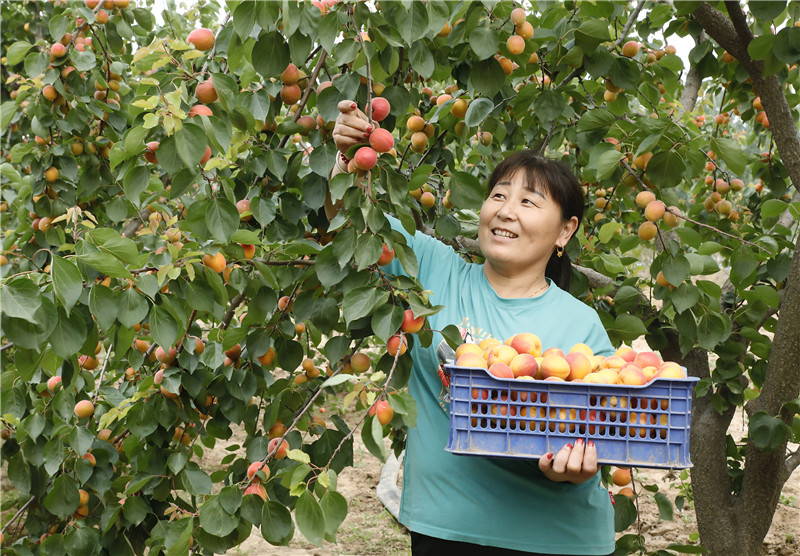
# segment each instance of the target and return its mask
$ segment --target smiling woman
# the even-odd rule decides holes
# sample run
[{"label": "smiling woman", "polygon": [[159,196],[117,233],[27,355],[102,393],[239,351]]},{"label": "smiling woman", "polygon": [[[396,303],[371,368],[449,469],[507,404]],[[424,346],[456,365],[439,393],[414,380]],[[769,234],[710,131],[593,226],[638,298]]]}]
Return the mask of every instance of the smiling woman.
[{"label": "smiling woman", "polygon": [[[444,450],[449,436],[449,405],[437,373],[437,349],[444,337],[436,332],[428,348],[415,340],[411,348],[413,366],[408,387],[418,406],[417,426],[408,430],[399,521],[410,529],[414,556],[438,555],[609,554],[614,550],[613,508],[599,478],[596,446],[579,438],[556,453],[548,453],[537,462],[488,457],[459,456]],[[393,231],[401,235],[418,260],[417,280],[430,295],[430,303],[445,307],[427,318],[427,326],[435,332],[457,324],[471,341],[500,341],[521,333],[535,333],[545,347],[556,347],[566,352],[577,343],[589,344],[594,354],[611,355],[614,351],[595,311],[568,293],[571,266],[564,249],[583,217],[583,197],[579,182],[564,164],[523,150],[501,161],[490,176],[488,196],[481,207],[478,236],[485,263],[468,263],[450,247],[424,233],[409,234],[396,218],[386,215]],[[366,138],[376,125],[350,101],[342,101],[332,136],[342,155]],[[405,273],[397,257],[379,270],[388,275]],[[328,201],[325,211],[331,219],[339,208]],[[580,537],[568,524],[581,523]],[[345,171],[337,163],[331,175]]]},{"label": "smiling woman", "polygon": [[507,158],[496,167],[489,180],[489,194],[480,211],[479,243],[486,260],[484,271],[491,285],[502,298],[528,297],[544,291],[548,285],[546,277],[552,278],[561,289],[568,290],[572,271],[568,257],[564,256],[564,247],[577,229],[584,212],[583,197],[580,185],[567,167],[557,161],[541,157],[530,151],[520,151]]}]

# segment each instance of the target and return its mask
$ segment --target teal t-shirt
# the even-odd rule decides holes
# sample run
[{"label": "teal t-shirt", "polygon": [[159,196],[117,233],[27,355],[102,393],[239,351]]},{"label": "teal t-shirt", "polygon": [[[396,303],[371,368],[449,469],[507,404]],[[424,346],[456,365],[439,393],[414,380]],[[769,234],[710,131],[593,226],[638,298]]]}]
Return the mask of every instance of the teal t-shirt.
[{"label": "teal t-shirt", "polygon": [[[543,476],[536,460],[457,455],[444,451],[449,435],[449,416],[440,399],[442,384],[437,372],[436,348],[443,339],[437,332],[430,347],[424,348],[415,343],[412,350],[413,368],[408,388],[418,406],[417,427],[408,431],[399,520],[412,531],[438,538],[538,553],[597,555],[614,552],[613,508],[608,492],[602,487],[599,475],[580,485],[553,482]],[[530,332],[540,337],[544,348],[557,347],[567,352],[575,343],[585,342],[598,354],[611,355],[614,350],[595,311],[552,283],[545,293],[535,298],[506,299],[497,295],[484,275],[483,265],[467,263],[451,248],[435,239],[420,233],[410,237],[396,219],[390,218],[392,227],[405,235],[419,262],[418,278],[425,289],[431,291],[430,303],[446,307],[427,319],[427,326],[436,331],[452,323],[468,330],[476,342],[491,336],[501,341],[517,333]],[[404,272],[396,260],[387,269],[391,274]]]}]

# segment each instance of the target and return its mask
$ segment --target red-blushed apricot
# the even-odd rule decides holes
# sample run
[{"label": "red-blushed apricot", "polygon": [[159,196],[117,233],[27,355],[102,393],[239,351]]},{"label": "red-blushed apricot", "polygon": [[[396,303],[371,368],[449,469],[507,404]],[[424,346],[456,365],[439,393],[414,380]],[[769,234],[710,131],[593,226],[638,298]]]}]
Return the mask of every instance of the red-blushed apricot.
[{"label": "red-blushed apricot", "polygon": [[525,47],[525,39],[518,35],[511,35],[507,40],[506,46],[510,54],[515,55],[519,55],[524,51]]},{"label": "red-blushed apricot", "polygon": [[412,309],[406,309],[404,313],[404,317],[401,326],[401,331],[408,333],[415,333],[422,329],[424,325],[425,321],[425,317],[422,316],[415,318]]},{"label": "red-blushed apricot", "polygon": [[370,135],[369,139],[371,148],[380,153],[389,152],[394,146],[394,138],[388,130],[380,128],[373,131]]},{"label": "red-blushed apricot", "polygon": [[382,266],[386,265],[390,263],[394,260],[394,249],[390,248],[384,243],[382,247],[382,252],[377,262],[378,265]]},{"label": "red-blushed apricot", "polygon": [[195,95],[200,102],[204,104],[210,104],[218,100],[218,95],[211,79],[205,80],[205,82],[198,84],[195,90]]},{"label": "red-blushed apricot", "polygon": [[646,207],[644,212],[645,218],[651,222],[655,222],[659,220],[663,217],[666,207],[664,203],[660,200],[650,201]]},{"label": "red-blushed apricot", "polygon": [[281,459],[285,458],[289,449],[289,445],[287,441],[279,438],[274,438],[269,441],[268,447],[268,452],[271,453],[275,450],[274,459]]},{"label": "red-blushed apricot", "polygon": [[392,358],[398,354],[402,356],[406,352],[408,345],[407,341],[404,336],[396,335],[391,336],[387,342],[387,351]]},{"label": "red-blushed apricot", "polygon": [[255,474],[260,471],[265,475],[265,480],[270,477],[270,468],[263,462],[259,461],[251,464],[250,465],[247,470],[247,478],[252,481],[256,482],[260,482],[262,480]]},{"label": "red-blushed apricot", "polygon": [[371,170],[377,163],[377,153],[373,148],[364,146],[358,149],[354,156],[354,158],[356,165],[360,170],[365,171]]},{"label": "red-blushed apricot", "polygon": [[207,51],[213,48],[215,43],[215,36],[211,30],[204,28],[200,28],[192,31],[187,38],[187,42],[193,45],[198,50],[203,51]]},{"label": "red-blushed apricot", "polygon": [[629,41],[624,44],[622,48],[622,55],[631,58],[637,55],[640,49],[641,45],[636,41]]},{"label": "red-blushed apricot", "polygon": [[512,10],[510,17],[512,22],[515,26],[520,25],[526,20],[526,13],[524,9],[520,8],[516,8]]},{"label": "red-blushed apricot", "polygon": [[259,362],[262,366],[267,366],[271,365],[275,358],[276,352],[274,348],[270,347],[265,354],[257,358]]},{"label": "red-blushed apricot", "polygon": [[245,488],[243,496],[251,495],[255,495],[261,498],[265,503],[267,500],[267,494],[265,489],[263,485],[259,483],[253,482]]},{"label": "red-blushed apricot", "polygon": [[204,154],[199,163],[201,165],[205,165],[205,164],[210,158],[212,153],[210,148],[211,147],[207,146],[206,147]]},{"label": "red-blushed apricot", "polygon": [[269,428],[268,433],[268,437],[271,439],[275,439],[280,437],[284,435],[287,430],[285,426],[281,420],[276,420],[274,424]]},{"label": "red-blushed apricot", "polygon": [[631,483],[632,479],[631,473],[630,469],[626,469],[618,468],[612,474],[612,480],[615,485],[622,487],[626,486]]},{"label": "red-blushed apricot", "polygon": [[369,357],[365,354],[361,352],[357,352],[351,356],[349,362],[354,373],[360,373],[366,372],[371,366],[371,361]]},{"label": "red-blushed apricot", "polygon": [[280,92],[280,97],[283,103],[290,106],[295,104],[299,101],[302,96],[302,92],[299,86],[295,84],[291,85],[283,85]]},{"label": "red-blushed apricot", "polygon": [[198,115],[213,116],[213,111],[209,107],[202,104],[199,104],[192,106],[188,113],[188,116],[191,117]]},{"label": "red-blushed apricot", "polygon": [[379,122],[385,119],[389,114],[391,107],[389,101],[382,97],[376,97],[371,99],[370,108],[371,106],[371,118],[375,121]]},{"label": "red-blushed apricot", "polygon": [[372,416],[376,416],[381,425],[386,425],[391,421],[394,415],[394,410],[390,406],[387,400],[379,400],[370,407],[369,414]]}]

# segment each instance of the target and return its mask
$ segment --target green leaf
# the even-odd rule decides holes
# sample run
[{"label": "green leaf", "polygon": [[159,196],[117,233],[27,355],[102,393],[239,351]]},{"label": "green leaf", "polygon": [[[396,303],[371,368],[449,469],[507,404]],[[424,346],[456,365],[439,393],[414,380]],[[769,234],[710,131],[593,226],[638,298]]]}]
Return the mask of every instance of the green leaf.
[{"label": "green leaf", "polygon": [[187,167],[192,167],[197,165],[203,157],[206,151],[207,143],[207,137],[203,128],[198,125],[190,123],[184,123],[182,129],[174,134],[175,148],[178,155]]},{"label": "green leaf", "polygon": [[381,462],[385,462],[386,458],[385,448],[383,442],[383,431],[382,426],[376,416],[368,416],[363,425],[362,430],[362,440],[370,453],[380,460]]},{"label": "green leaf", "polygon": [[255,24],[255,16],[256,2],[242,2],[233,10],[233,23],[234,29],[239,36],[242,42],[248,37]]},{"label": "green leaf", "polygon": [[768,21],[777,18],[786,8],[787,3],[786,0],[750,0],[748,3],[748,9],[755,18],[761,21]]},{"label": "green leaf", "polygon": [[377,306],[385,303],[388,299],[388,292],[379,289],[374,286],[365,286],[363,287],[355,288],[344,295],[342,303],[343,313],[345,320],[348,325],[359,318],[369,315]]},{"label": "green leaf", "polygon": [[615,222],[609,222],[602,225],[598,233],[598,237],[599,241],[603,243],[607,243],[616,237],[617,237],[617,230],[621,229],[623,225],[619,222],[613,221]]},{"label": "green leaf", "polygon": [[83,284],[81,272],[75,264],[68,260],[54,255],[51,265],[51,276],[53,281],[54,291],[57,298],[65,309],[68,315],[80,296],[83,290]]},{"label": "green leaf", "polygon": [[31,482],[31,472],[30,465],[24,459],[21,451],[7,459],[8,465],[7,469],[8,477],[12,484],[22,496],[27,496],[30,494]]},{"label": "green leaf", "polygon": [[595,159],[596,176],[598,180],[608,179],[612,176],[614,172],[619,166],[619,162],[623,155],[623,153],[613,148],[609,149],[607,148]]},{"label": "green leaf", "polygon": [[128,412],[126,423],[132,434],[141,439],[145,439],[158,428],[157,411],[154,405],[143,400],[131,406]]},{"label": "green leaf", "polygon": [[699,289],[695,285],[688,283],[683,283],[670,293],[670,298],[677,312],[681,313],[689,309],[697,304],[700,298],[700,294]]},{"label": "green leaf", "polygon": [[371,324],[372,329],[376,336],[386,343],[390,336],[396,333],[402,323],[404,315],[403,309],[397,305],[385,304],[378,307],[372,315]]},{"label": "green leaf", "polygon": [[636,520],[638,515],[633,501],[629,497],[622,495],[613,497],[615,501],[614,510],[614,527],[616,532],[622,532],[632,525]]},{"label": "green leaf", "polygon": [[294,533],[294,525],[289,510],[283,505],[273,500],[270,500],[263,505],[261,519],[261,529],[262,535],[267,542],[274,545],[287,545],[292,538]]},{"label": "green leaf", "polygon": [[474,28],[470,34],[468,40],[471,49],[477,57],[477,60],[484,60],[493,56],[499,51],[500,39],[498,31],[490,26],[479,25]]},{"label": "green leaf", "polygon": [[718,314],[712,313],[708,313],[699,319],[697,330],[697,342],[704,348],[710,351],[714,350],[718,344],[725,340],[730,331],[729,327],[726,327],[726,322],[723,317]]},{"label": "green leaf", "polygon": [[128,271],[123,264],[112,255],[98,251],[82,250],[78,249],[78,258],[101,273],[113,278],[125,278],[132,279],[132,275]]},{"label": "green leaf", "polygon": [[582,22],[578,28],[574,32],[576,45],[580,47],[586,54],[591,54],[599,44],[611,40],[607,21],[600,19],[590,19]]},{"label": "green leaf", "polygon": [[[748,164],[751,160],[751,155],[746,152],[740,144],[730,139],[722,137],[716,138],[712,137],[710,140],[710,148],[723,160],[730,170],[739,175],[744,174]],[[648,176],[652,159],[648,165]]]},{"label": "green leaf", "polygon": [[675,285],[679,285],[690,276],[691,268],[690,262],[688,260],[685,256],[679,255],[666,260],[662,268],[662,273],[669,283]]},{"label": "green leaf", "polygon": [[178,337],[178,328],[177,323],[171,313],[165,307],[156,305],[150,313],[150,331],[155,342],[167,351],[174,344]]},{"label": "green leaf", "polygon": [[118,311],[117,318],[122,325],[128,328],[132,328],[135,324],[140,323],[149,312],[149,305],[147,299],[136,291],[134,288],[127,288],[120,296],[118,302]]},{"label": "green leaf", "polygon": [[749,424],[749,437],[757,449],[765,453],[770,453],[780,448],[787,439],[790,431],[789,427],[781,418],[771,416],[764,411],[760,411],[751,418]]},{"label": "green leaf", "polygon": [[609,328],[609,332],[613,331],[618,337],[627,342],[631,342],[637,338],[647,333],[647,330],[640,318],[634,315],[628,314],[622,314],[617,316],[612,327]]},{"label": "green leaf", "polygon": [[0,303],[4,316],[20,318],[36,324],[34,315],[41,303],[41,297],[39,288],[27,277],[19,277],[11,280],[5,284],[0,284]]},{"label": "green leaf", "polygon": [[79,51],[73,48],[70,51],[70,58],[75,69],[82,72],[89,71],[96,67],[96,55],[90,51]]},{"label": "green leaf", "polygon": [[300,495],[295,508],[295,516],[298,528],[308,541],[319,546],[321,544],[325,533],[325,515],[319,503],[313,495],[307,490]]},{"label": "green leaf", "polygon": [[139,525],[145,518],[150,511],[150,506],[144,498],[139,496],[127,496],[123,505],[123,513],[124,517],[135,525]]},{"label": "green leaf", "polygon": [[69,358],[79,351],[86,339],[87,334],[85,322],[78,312],[74,312],[68,317],[60,308],[58,321],[52,332],[49,339],[55,353],[65,359]]},{"label": "green leaf", "polygon": [[238,510],[242,502],[242,491],[239,487],[233,486],[227,486],[221,490],[218,496],[220,504],[226,512],[232,515]]},{"label": "green leaf", "polygon": [[278,77],[286,68],[290,62],[290,53],[288,45],[282,35],[277,32],[270,32],[261,35],[253,49],[253,52],[258,52],[258,55],[252,57],[252,63],[255,70],[266,79],[273,77]]},{"label": "green leaf", "polygon": [[409,50],[409,61],[413,69],[424,78],[430,78],[433,73],[435,66],[435,62],[430,50],[422,41],[415,41]]},{"label": "green leaf", "polygon": [[80,496],[78,490],[78,482],[68,474],[60,474],[53,482],[52,486],[46,496],[44,503],[45,508],[51,513],[63,519],[69,516],[77,510],[80,500]]},{"label": "green leaf", "polygon": [[775,37],[774,46],[774,54],[777,59],[787,65],[791,65],[800,60],[800,28],[792,26],[782,28]]},{"label": "green leaf", "polygon": [[660,518],[664,520],[673,521],[673,508],[672,503],[666,495],[662,493],[658,492],[654,496],[656,502],[659,509]]},{"label": "green leaf", "polygon": [[548,125],[560,117],[566,106],[566,99],[564,95],[551,89],[547,89],[539,94],[534,101],[534,113],[544,125]]},{"label": "green leaf", "polygon": [[217,198],[210,202],[205,214],[205,223],[207,228],[216,239],[222,242],[228,242],[230,238],[237,229],[239,221],[239,214],[235,205],[230,201],[224,198]]},{"label": "green leaf", "polygon": [[324,514],[325,522],[325,538],[331,542],[335,542],[334,536],[340,525],[346,517],[348,508],[347,501],[344,496],[337,492],[332,490],[327,490],[321,498],[319,502],[321,508]]},{"label": "green leaf", "polygon": [[499,92],[505,83],[507,78],[506,74],[497,60],[491,56],[472,65],[469,77],[469,84],[474,88],[476,92],[490,98]]},{"label": "green leaf", "polygon": [[598,108],[596,109],[590,110],[582,115],[578,123],[577,130],[581,132],[604,130],[608,128],[614,123],[615,119],[614,115],[606,109],[602,108]]},{"label": "green leaf", "polygon": [[428,29],[428,14],[424,4],[413,2],[404,10],[407,13],[402,13],[400,7],[396,13],[397,18],[393,23],[402,38],[406,44],[412,44],[427,33]]},{"label": "green leaf", "polygon": [[471,209],[476,210],[480,208],[485,200],[486,192],[486,188],[478,178],[465,172],[456,171],[451,174],[449,183],[450,195],[450,199],[456,207],[464,209]]},{"label": "green leaf", "polygon": [[17,41],[8,48],[6,56],[8,66],[13,66],[21,62],[33,45],[25,41]]},{"label": "green leaf", "polygon": [[223,537],[234,531],[239,524],[239,520],[224,510],[217,495],[207,499],[199,511],[199,516],[200,526],[207,532],[216,536]]},{"label": "green leaf", "polygon": [[198,468],[196,464],[190,462],[190,467],[183,470],[180,475],[183,483],[187,491],[196,496],[211,494],[213,484],[210,477],[202,470]]},{"label": "green leaf", "polygon": [[646,174],[657,187],[668,188],[678,185],[682,180],[687,164],[679,154],[673,151],[661,151],[655,153],[648,163]]},{"label": "green leaf", "polygon": [[89,295],[89,307],[92,314],[98,324],[103,331],[109,331],[111,327],[116,320],[118,311],[117,306],[117,294],[108,287],[96,284],[91,289]]},{"label": "green leaf", "polygon": [[464,118],[465,126],[472,127],[481,125],[484,121],[494,109],[494,103],[489,99],[481,97],[470,102]]},{"label": "green leaf", "polygon": [[137,207],[141,206],[140,196],[146,189],[149,184],[151,175],[149,169],[143,166],[132,166],[125,174],[122,181],[123,190],[127,198]]},{"label": "green leaf", "polygon": [[779,199],[768,199],[761,205],[761,213],[763,217],[768,218],[777,217],[783,214],[789,207],[789,203]]},{"label": "green leaf", "polygon": [[754,253],[748,249],[742,248],[734,251],[731,256],[730,263],[731,267],[730,278],[732,284],[738,289],[743,289],[754,283],[757,276],[757,271],[759,264],[758,259]]}]

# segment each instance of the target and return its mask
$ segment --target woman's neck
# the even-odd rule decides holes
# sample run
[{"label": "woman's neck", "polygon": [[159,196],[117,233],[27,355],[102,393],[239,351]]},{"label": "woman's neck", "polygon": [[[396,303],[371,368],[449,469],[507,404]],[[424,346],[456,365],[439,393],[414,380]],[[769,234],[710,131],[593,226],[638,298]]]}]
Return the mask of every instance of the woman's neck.
[{"label": "woman's neck", "polygon": [[535,297],[547,291],[549,284],[544,275],[544,271],[542,270],[527,272],[522,274],[499,271],[489,264],[484,264],[483,271],[490,285],[499,297],[508,299]]}]

